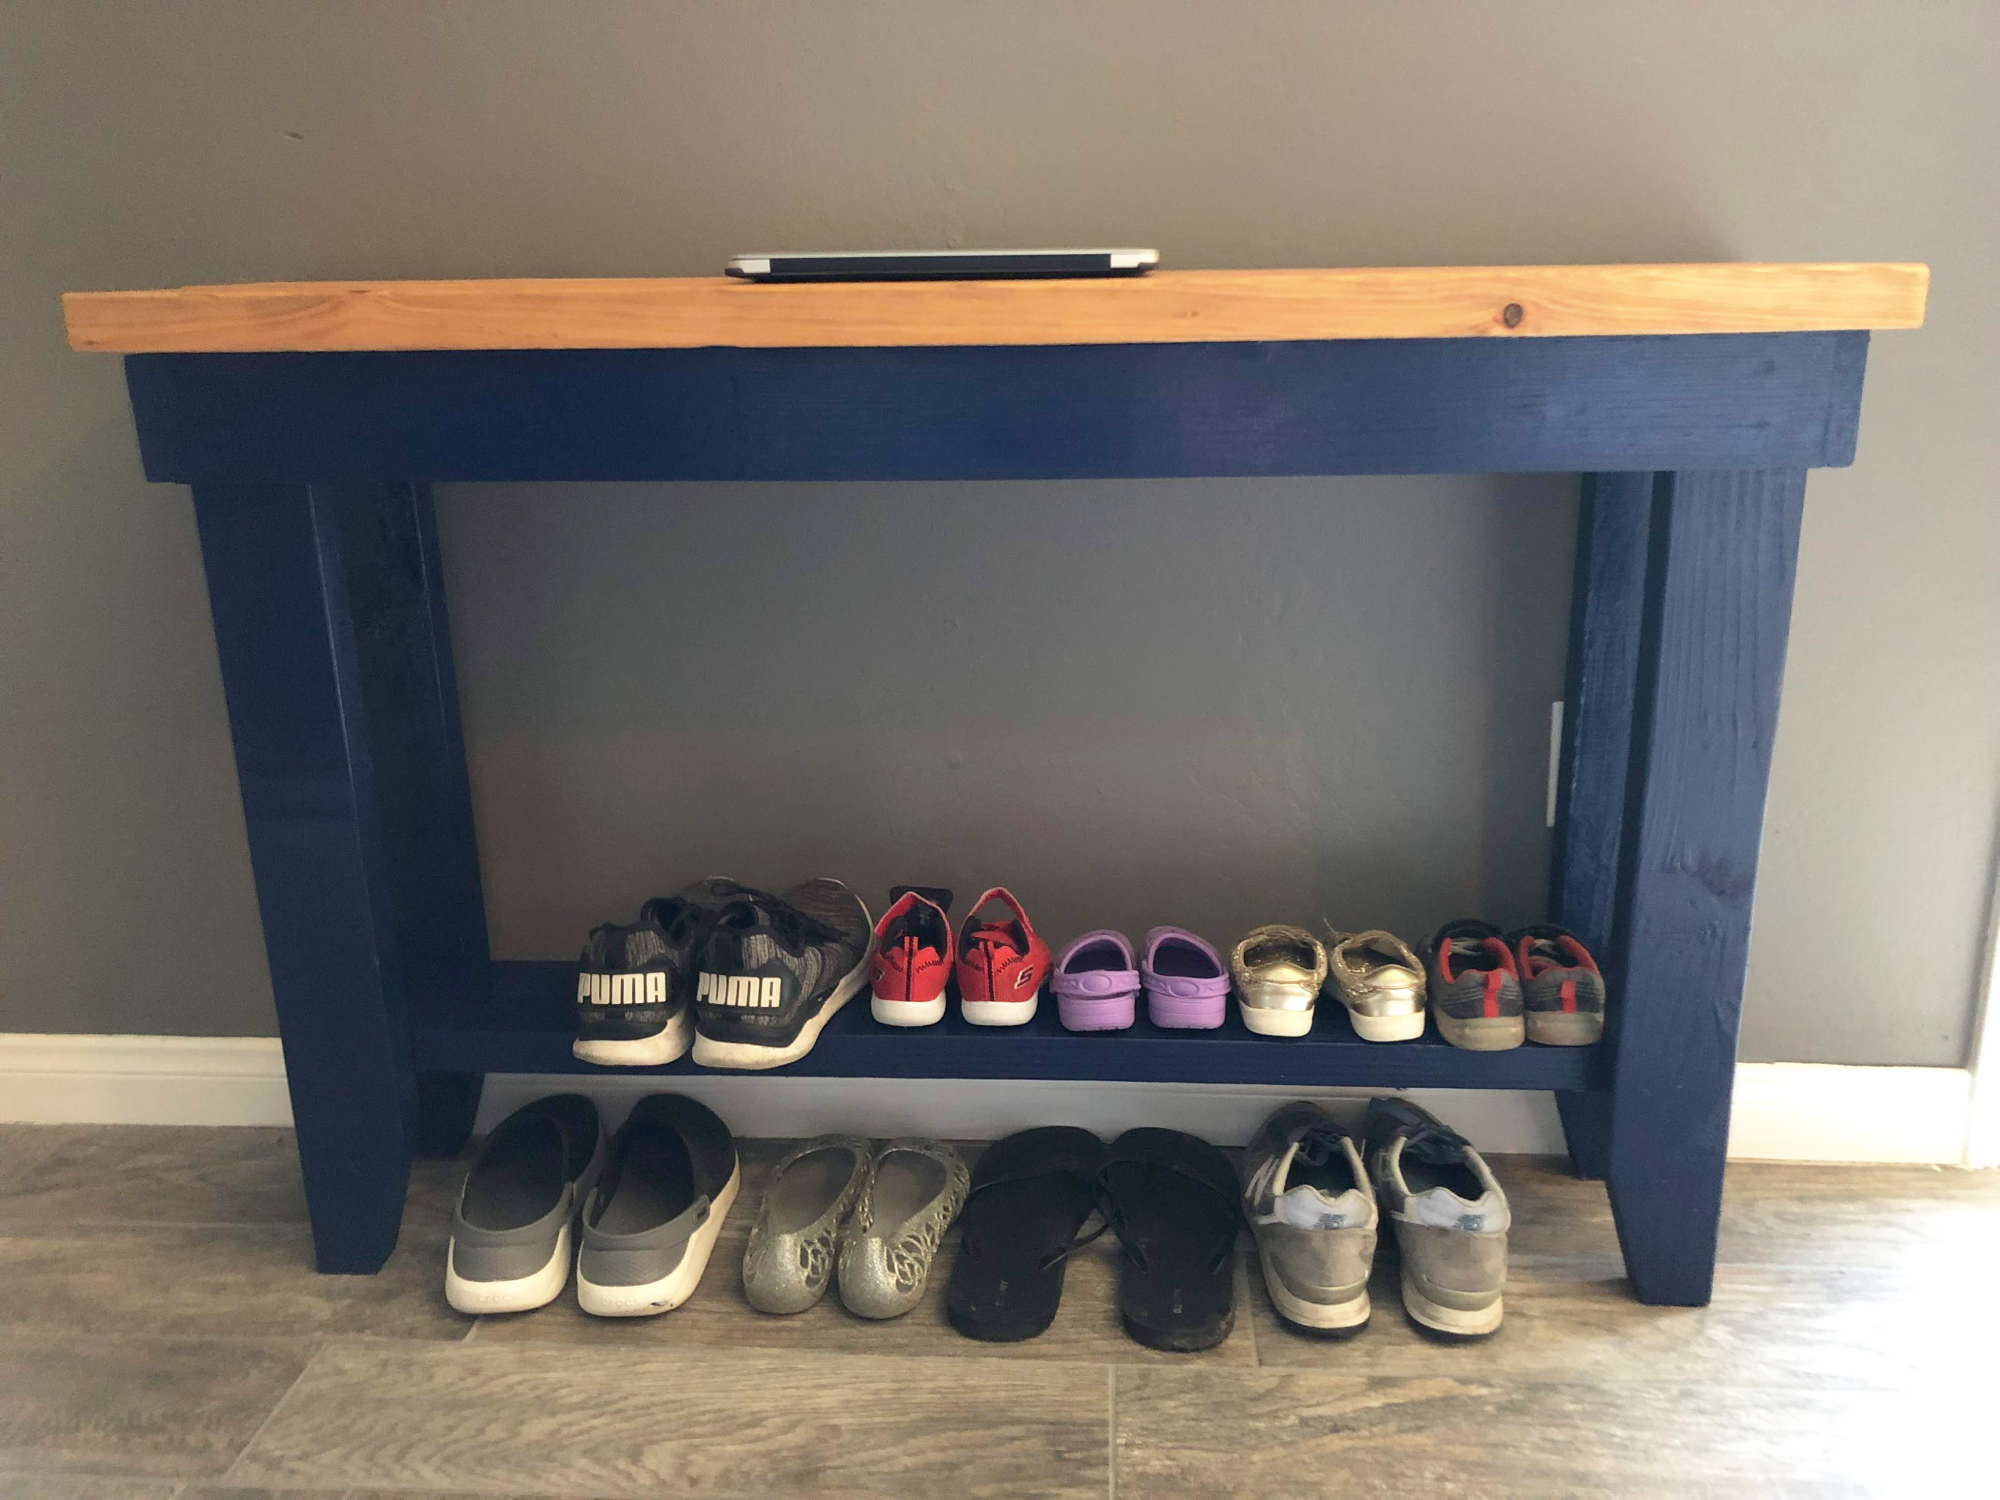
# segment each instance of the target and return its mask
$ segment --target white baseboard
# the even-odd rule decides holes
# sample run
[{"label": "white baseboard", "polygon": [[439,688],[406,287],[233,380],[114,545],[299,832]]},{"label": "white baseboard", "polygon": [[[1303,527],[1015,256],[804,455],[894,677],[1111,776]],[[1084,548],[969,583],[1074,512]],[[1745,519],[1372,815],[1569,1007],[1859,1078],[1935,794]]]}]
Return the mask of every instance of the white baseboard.
[{"label": "white baseboard", "polygon": [[[674,1088],[712,1106],[741,1136],[796,1137],[837,1130],[873,1135],[923,1134],[958,1140],[991,1140],[1030,1126],[1053,1123],[1077,1124],[1107,1138],[1136,1125],[1169,1125],[1223,1145],[1242,1145],[1277,1105],[1299,1097],[1323,1100],[1338,1113],[1357,1115],[1373,1091],[1349,1089],[1278,1089],[1257,1085],[1207,1085],[1021,1080],[868,1080],[782,1077],[766,1075],[697,1075],[674,1080]],[[1553,1096],[1542,1091],[1415,1090],[1408,1095],[1489,1151],[1542,1154],[1564,1150]],[[659,1086],[646,1078],[505,1075],[492,1077],[482,1099],[478,1127],[485,1130],[515,1107],[552,1091],[576,1090],[593,1096],[614,1128],[635,1100]]]},{"label": "white baseboard", "polygon": [[276,1038],[185,1037],[95,1034],[0,1034],[0,1122],[211,1125],[290,1125],[291,1110],[280,1043]]},{"label": "white baseboard", "polygon": [[[697,1075],[674,1079],[673,1087],[711,1104],[744,1136],[797,1136],[832,1130],[989,1140],[1024,1126],[1055,1121],[1076,1123],[1106,1135],[1138,1124],[1169,1124],[1223,1144],[1241,1144],[1277,1102],[1311,1096],[1358,1109],[1368,1090],[1289,1090],[1243,1085],[824,1079],[760,1075]],[[291,1117],[280,1047],[276,1039],[0,1034],[0,1122],[207,1125],[289,1125]],[[1737,1159],[1958,1164],[1965,1160],[1973,1075],[1962,1069],[1741,1063],[1738,1069],[1729,1151]],[[1565,1149],[1552,1095],[1541,1092],[1420,1089],[1411,1095],[1490,1152],[1556,1154]],[[479,1109],[481,1130],[526,1100],[559,1090],[582,1090],[598,1100],[614,1122],[657,1082],[634,1075],[494,1075]]]},{"label": "white baseboard", "polygon": [[1965,1069],[1772,1063],[1737,1066],[1728,1154],[1735,1159],[1901,1163],[1964,1164],[1973,1076]]}]

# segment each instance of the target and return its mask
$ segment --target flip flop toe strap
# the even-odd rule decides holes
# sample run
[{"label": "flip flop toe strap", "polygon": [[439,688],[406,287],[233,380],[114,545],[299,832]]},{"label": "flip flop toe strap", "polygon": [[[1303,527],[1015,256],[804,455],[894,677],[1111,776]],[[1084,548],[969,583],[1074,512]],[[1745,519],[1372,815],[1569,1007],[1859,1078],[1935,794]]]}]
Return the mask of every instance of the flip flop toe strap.
[{"label": "flip flop toe strap", "polygon": [[1105,1163],[1100,1173],[1099,1184],[1103,1199],[1108,1208],[1107,1221],[1129,1253],[1141,1264],[1147,1263],[1146,1239],[1131,1232],[1125,1205],[1120,1203],[1114,1183],[1114,1175],[1118,1169],[1136,1167],[1155,1172],[1166,1172],[1206,1190],[1226,1206],[1230,1227],[1229,1231],[1210,1260],[1210,1270],[1219,1269],[1234,1250],[1237,1230],[1241,1220],[1241,1206],[1233,1179],[1226,1188],[1210,1175],[1184,1163],[1153,1155],[1133,1155],[1113,1158]]},{"label": "flip flop toe strap", "polygon": [[985,1253],[985,1243],[970,1213],[971,1205],[990,1189],[1011,1184],[1041,1182],[1053,1178],[1070,1178],[1085,1189],[1092,1199],[1091,1213],[1103,1217],[1099,1226],[1038,1260],[1036,1270],[1046,1270],[1095,1240],[1111,1226],[1103,1207],[1103,1192],[1096,1175],[1080,1161],[1054,1163],[995,1177],[974,1185],[969,1192],[961,1215],[963,1252],[977,1258]]}]

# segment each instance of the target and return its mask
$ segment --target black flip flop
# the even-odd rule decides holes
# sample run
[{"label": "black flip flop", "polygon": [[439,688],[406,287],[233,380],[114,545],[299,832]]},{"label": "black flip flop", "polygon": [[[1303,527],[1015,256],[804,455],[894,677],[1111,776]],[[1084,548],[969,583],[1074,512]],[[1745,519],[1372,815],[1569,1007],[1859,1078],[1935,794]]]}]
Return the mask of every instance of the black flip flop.
[{"label": "black flip flop", "polygon": [[1078,1232],[1098,1207],[1097,1175],[1104,1158],[1104,1144],[1093,1134],[1077,1127],[1047,1126],[1020,1132],[993,1144],[979,1159],[961,1217],[962,1240],[946,1293],[947,1315],[955,1330],[971,1338],[997,1343],[1031,1339],[1049,1328],[1060,1304],[1068,1254],[1102,1234],[1104,1225],[1078,1240]]},{"label": "black flip flop", "polygon": [[1126,1332],[1138,1342],[1160,1350],[1190,1352],[1212,1348],[1228,1337],[1234,1322],[1234,1256],[1240,1225],[1237,1173],[1220,1149],[1191,1135],[1167,1129],[1144,1127],[1125,1132],[1111,1146],[1099,1174],[1113,1225],[1126,1252],[1120,1283],[1121,1312]]}]

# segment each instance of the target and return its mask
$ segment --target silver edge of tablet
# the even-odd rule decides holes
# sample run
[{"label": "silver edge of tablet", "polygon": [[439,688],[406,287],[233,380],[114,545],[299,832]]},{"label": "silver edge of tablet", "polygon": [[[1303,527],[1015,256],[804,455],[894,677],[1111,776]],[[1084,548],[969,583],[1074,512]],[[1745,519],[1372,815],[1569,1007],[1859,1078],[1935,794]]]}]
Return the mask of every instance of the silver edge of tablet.
[{"label": "silver edge of tablet", "polygon": [[1148,248],[1109,249],[1081,247],[984,250],[980,249],[948,250],[807,252],[794,252],[732,256],[727,265],[739,274],[754,276],[771,274],[773,259],[848,260],[892,260],[905,258],[953,256],[1007,258],[1059,255],[1104,255],[1107,259],[1107,269],[1134,270],[1157,266],[1159,257],[1157,250]]}]

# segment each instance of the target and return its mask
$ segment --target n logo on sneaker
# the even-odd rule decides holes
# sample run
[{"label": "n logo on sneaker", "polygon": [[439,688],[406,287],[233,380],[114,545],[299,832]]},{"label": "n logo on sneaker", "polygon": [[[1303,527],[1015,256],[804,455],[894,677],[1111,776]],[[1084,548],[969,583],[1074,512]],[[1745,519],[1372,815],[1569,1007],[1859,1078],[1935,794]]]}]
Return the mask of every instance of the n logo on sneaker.
[{"label": "n logo on sneaker", "polygon": [[782,1002],[782,980],[776,975],[766,977],[711,974],[703,971],[698,978],[696,1000],[710,1004],[743,1008],[779,1008]]},{"label": "n logo on sneaker", "polygon": [[579,974],[577,999],[580,1004],[601,1006],[663,1005],[667,1003],[667,975],[663,971],[635,974]]}]

